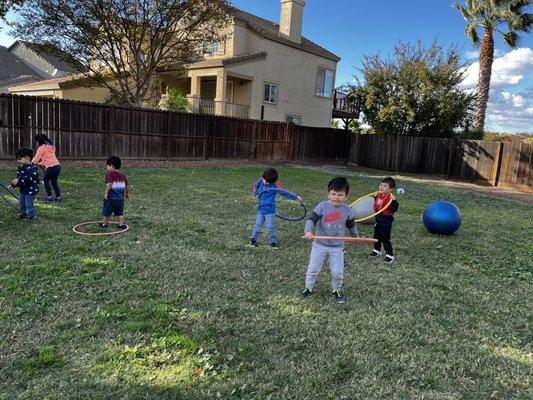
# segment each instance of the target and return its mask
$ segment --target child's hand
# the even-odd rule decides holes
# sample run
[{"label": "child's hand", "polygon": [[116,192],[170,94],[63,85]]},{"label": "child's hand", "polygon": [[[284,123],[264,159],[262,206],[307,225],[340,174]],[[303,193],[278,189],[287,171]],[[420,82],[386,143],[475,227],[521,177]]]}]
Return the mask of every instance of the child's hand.
[{"label": "child's hand", "polygon": [[17,185],[19,181],[18,178],[14,178],[12,181],[12,185],[13,187]]},{"label": "child's hand", "polygon": [[312,232],[306,232],[304,235],[305,239],[312,240],[313,240],[314,236]]},{"label": "child's hand", "polygon": [[299,196],[297,196],[297,200],[302,201],[302,198]]},{"label": "child's hand", "polygon": [[108,200],[108,199],[107,195],[104,195],[103,198],[103,200]]},{"label": "child's hand", "polygon": [[391,196],[393,201],[397,200],[395,199],[397,198],[393,195]]}]

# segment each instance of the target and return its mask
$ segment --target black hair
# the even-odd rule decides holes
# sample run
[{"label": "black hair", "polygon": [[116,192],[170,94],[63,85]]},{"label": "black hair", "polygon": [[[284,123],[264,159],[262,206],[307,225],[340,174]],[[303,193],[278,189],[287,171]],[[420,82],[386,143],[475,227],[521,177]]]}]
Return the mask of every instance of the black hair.
[{"label": "black hair", "polygon": [[119,157],[115,156],[112,156],[108,158],[106,164],[109,165],[113,166],[116,169],[120,169],[121,167],[121,160]]},{"label": "black hair", "polygon": [[348,195],[349,191],[349,184],[346,178],[344,177],[337,177],[332,179],[331,179],[328,184],[328,192],[332,190],[339,191],[345,191],[346,195]]},{"label": "black hair", "polygon": [[386,177],[380,182],[388,184],[391,189],[394,189],[396,186],[396,181],[391,177]]},{"label": "black hair", "polygon": [[45,135],[41,133],[35,135],[34,139],[38,142],[39,146],[43,145],[44,144],[53,145],[53,142]]},{"label": "black hair", "polygon": [[268,169],[266,169],[263,174],[263,177],[267,183],[271,184],[276,182],[277,181],[279,176],[277,171],[275,170],[277,169],[270,168]]},{"label": "black hair", "polygon": [[15,152],[15,156],[17,160],[20,159],[24,157],[29,157],[30,159],[30,161],[33,157],[33,150],[29,148],[26,148],[22,147],[24,148],[20,148]]}]

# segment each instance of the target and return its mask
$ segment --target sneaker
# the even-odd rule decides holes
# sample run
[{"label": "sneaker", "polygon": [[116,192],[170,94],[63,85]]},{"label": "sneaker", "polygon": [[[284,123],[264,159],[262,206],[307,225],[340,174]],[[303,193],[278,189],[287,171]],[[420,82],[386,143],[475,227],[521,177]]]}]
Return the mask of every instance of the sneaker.
[{"label": "sneaker", "polygon": [[24,214],[20,214],[18,218],[19,219],[25,219],[28,217]]},{"label": "sneaker", "polygon": [[258,242],[254,239],[250,239],[249,242],[249,246],[252,247],[256,247],[258,246]]},{"label": "sneaker", "polygon": [[119,224],[118,227],[119,230],[123,230],[127,229],[127,225],[125,224]]},{"label": "sneaker", "polygon": [[108,224],[100,223],[97,225],[101,228],[108,228],[109,226]]},{"label": "sneaker", "polygon": [[378,251],[374,249],[372,253],[371,252],[370,256],[375,257],[381,256],[382,252],[381,254],[381,251]]},{"label": "sneaker", "polygon": [[305,289],[305,290],[299,293],[299,297],[303,299],[307,299],[309,296],[313,294],[312,290],[311,290],[308,288]]},{"label": "sneaker", "polygon": [[59,197],[55,197],[53,201],[59,202],[62,201],[62,197],[60,195]]},{"label": "sneaker", "polygon": [[391,263],[395,260],[394,256],[386,255],[385,259],[383,260],[387,263]]},{"label": "sneaker", "polygon": [[33,217],[27,217],[28,220],[33,221],[37,220],[37,217],[35,216],[31,216]]},{"label": "sneaker", "polygon": [[337,304],[342,304],[346,303],[346,297],[341,294],[337,291],[335,291],[333,292],[334,300]]},{"label": "sneaker", "polygon": [[55,201],[55,196],[51,195],[52,196],[43,196],[42,199],[43,202],[51,202]]},{"label": "sneaker", "polygon": [[278,244],[275,242],[273,243],[272,243],[268,246],[270,246],[270,248],[278,250],[279,248]]}]

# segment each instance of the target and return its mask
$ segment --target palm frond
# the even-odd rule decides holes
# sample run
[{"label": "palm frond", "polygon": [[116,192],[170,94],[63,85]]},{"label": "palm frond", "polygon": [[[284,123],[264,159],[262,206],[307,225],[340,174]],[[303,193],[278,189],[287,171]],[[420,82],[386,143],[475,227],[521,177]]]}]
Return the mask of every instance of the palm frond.
[{"label": "palm frond", "polygon": [[464,6],[459,3],[454,3],[453,6],[455,8],[460,12],[464,19],[468,21],[471,17],[469,11],[463,7]]},{"label": "palm frond", "polygon": [[479,36],[476,29],[477,28],[477,24],[476,24],[471,23],[467,25],[465,31],[465,35],[471,39],[474,44],[479,44]]},{"label": "palm frond", "polygon": [[503,39],[506,44],[511,48],[516,48],[518,43],[518,38],[519,38],[517,33],[513,31],[508,31],[510,32],[505,32],[503,35]]}]

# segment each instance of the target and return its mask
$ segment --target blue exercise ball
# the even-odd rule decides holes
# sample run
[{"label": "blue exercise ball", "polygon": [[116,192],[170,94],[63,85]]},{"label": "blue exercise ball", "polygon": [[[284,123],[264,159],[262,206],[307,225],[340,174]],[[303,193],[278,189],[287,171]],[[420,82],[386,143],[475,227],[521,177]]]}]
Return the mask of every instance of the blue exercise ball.
[{"label": "blue exercise ball", "polygon": [[460,227],[462,220],[462,215],[458,207],[454,204],[450,202],[442,200],[437,200],[426,207],[426,208],[423,214],[423,222],[428,231],[435,234],[444,235],[451,235]]}]

